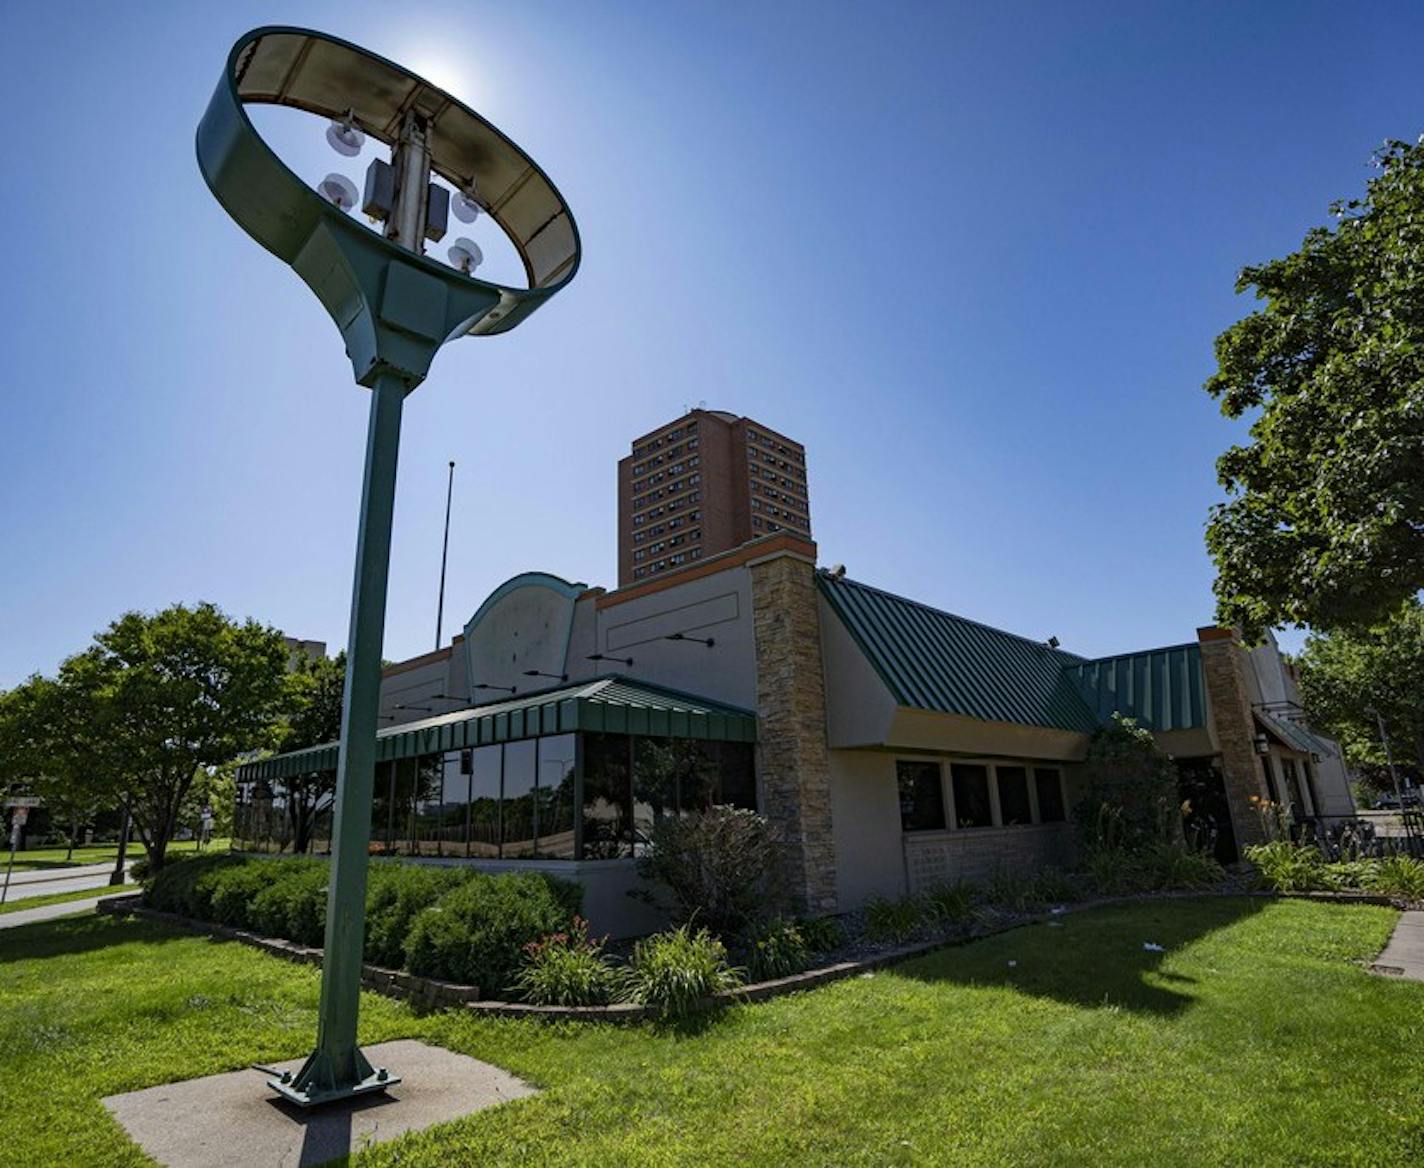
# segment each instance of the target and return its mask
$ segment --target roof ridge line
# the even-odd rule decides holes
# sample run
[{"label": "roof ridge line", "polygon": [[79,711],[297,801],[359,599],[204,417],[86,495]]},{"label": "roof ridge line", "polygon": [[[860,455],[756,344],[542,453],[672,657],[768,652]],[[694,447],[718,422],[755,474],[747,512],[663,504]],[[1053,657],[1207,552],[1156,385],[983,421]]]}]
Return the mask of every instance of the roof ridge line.
[{"label": "roof ridge line", "polygon": [[844,577],[838,578],[832,577],[824,569],[817,572],[819,578],[831,584],[842,585],[847,584],[941,616],[946,616],[964,623],[1014,639],[1053,655],[1073,658],[1075,664],[1091,660],[1067,650],[1052,648],[1042,641],[1037,641],[1024,635],[1004,629],[928,604],[852,578]]}]

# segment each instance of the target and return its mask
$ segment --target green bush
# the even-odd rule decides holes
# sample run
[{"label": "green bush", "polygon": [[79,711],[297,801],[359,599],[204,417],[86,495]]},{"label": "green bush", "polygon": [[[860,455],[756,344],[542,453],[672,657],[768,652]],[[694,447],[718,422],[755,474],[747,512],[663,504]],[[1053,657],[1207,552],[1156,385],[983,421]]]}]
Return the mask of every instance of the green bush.
[{"label": "green bush", "polygon": [[1330,891],[1347,891],[1373,888],[1380,866],[1379,861],[1368,859],[1342,861],[1326,864],[1320,869],[1321,886]]},{"label": "green bush", "polygon": [[616,996],[622,984],[621,974],[604,959],[603,943],[589,940],[586,922],[576,916],[568,932],[553,934],[524,946],[523,964],[512,987],[524,1001],[537,1005],[566,1006],[590,1006],[606,1004]]},{"label": "green bush", "polygon": [[730,967],[723,943],[704,928],[692,933],[690,926],[684,925],[676,930],[656,935],[637,943],[627,976],[626,993],[628,1000],[660,1008],[668,1017],[682,1017],[696,1010],[703,999],[741,984],[741,972]]},{"label": "green bush", "polygon": [[406,940],[414,920],[421,911],[436,903],[446,891],[478,874],[468,869],[409,864],[398,861],[381,860],[370,863],[366,905],[365,961],[384,968],[398,969],[404,965]]},{"label": "green bush", "polygon": [[1159,843],[1144,850],[1138,859],[1143,883],[1147,888],[1164,890],[1173,889],[1194,890],[1215,887],[1225,879],[1225,871],[1212,855],[1174,843]]},{"label": "green bush", "polygon": [[873,942],[899,944],[910,940],[920,928],[923,922],[923,907],[918,897],[891,899],[878,895],[874,895],[866,900],[863,909],[866,937]]},{"label": "green bush", "polygon": [[[471,983],[499,992],[509,985],[519,964],[523,944],[565,929],[581,905],[581,886],[530,872],[493,876],[469,869],[381,862],[372,865],[368,879],[365,960],[390,968],[407,968],[417,974]],[[323,860],[216,855],[167,866],[148,885],[144,896],[149,907],[315,946],[323,944],[329,864]]]},{"label": "green bush", "polygon": [[1245,856],[1255,867],[1261,880],[1269,887],[1279,892],[1310,891],[1325,888],[1324,863],[1318,850],[1313,847],[1300,847],[1286,840],[1276,840],[1271,842],[1245,848]]},{"label": "green bush", "polygon": [[1064,904],[1082,899],[1082,889],[1069,874],[1055,867],[1045,867],[1037,872],[1033,878],[1038,898],[1046,905]]},{"label": "green bush", "polygon": [[1084,867],[1097,893],[1106,896],[1121,895],[1141,890],[1143,882],[1141,868],[1135,857],[1122,847],[1102,847],[1089,850],[1084,857]]},{"label": "green bush", "polygon": [[974,893],[972,887],[962,882],[935,885],[921,895],[923,917],[931,922],[942,925],[962,925],[970,922],[974,915]]},{"label": "green bush", "polygon": [[279,861],[262,861],[241,857],[232,857],[232,863],[216,866],[210,875],[198,881],[195,886],[188,915],[239,928],[254,928],[250,913],[251,905],[261,891],[280,875]]},{"label": "green bush", "polygon": [[1008,868],[1000,868],[987,881],[982,890],[985,899],[992,907],[1015,913],[1038,913],[1047,907],[1047,902],[1041,891],[1035,875]]},{"label": "green bush", "polygon": [[1369,883],[1365,885],[1369,891],[1414,902],[1424,900],[1424,862],[1397,853],[1379,862],[1375,871],[1369,874]]},{"label": "green bush", "polygon": [[169,864],[147,879],[144,896],[147,906],[159,910],[211,921],[210,902],[213,888],[229,874],[245,867],[247,863],[244,857],[220,854],[186,860],[180,863]]},{"label": "green bush", "polygon": [[809,950],[813,953],[818,954],[834,951],[845,944],[846,934],[843,924],[835,917],[798,918],[796,925]]},{"label": "green bush", "polygon": [[448,889],[435,903],[421,910],[415,917],[404,945],[406,968],[414,974],[479,986],[486,992],[500,993],[515,982],[524,945],[548,935],[569,929],[572,915],[567,907],[582,894],[578,886],[536,873],[506,873],[498,875],[479,874]]},{"label": "green bush", "polygon": [[753,979],[759,981],[784,978],[803,971],[810,963],[812,951],[798,925],[784,921],[775,921],[762,928],[754,937],[749,952],[749,972]]},{"label": "green bush", "polygon": [[[305,945],[322,945],[329,866],[325,861],[302,859],[278,861],[268,872],[256,865],[259,874],[270,877],[264,887],[253,896],[246,912],[245,926],[264,936],[284,938]],[[231,896],[223,895],[224,905],[231,904]]]},{"label": "green bush", "polygon": [[777,864],[780,839],[768,820],[753,811],[726,806],[713,806],[704,812],[686,816],[664,816],[655,822],[648,852],[638,860],[639,875],[666,887],[678,904],[681,920],[698,922],[727,937],[746,934],[768,915],[774,914],[783,898]]}]

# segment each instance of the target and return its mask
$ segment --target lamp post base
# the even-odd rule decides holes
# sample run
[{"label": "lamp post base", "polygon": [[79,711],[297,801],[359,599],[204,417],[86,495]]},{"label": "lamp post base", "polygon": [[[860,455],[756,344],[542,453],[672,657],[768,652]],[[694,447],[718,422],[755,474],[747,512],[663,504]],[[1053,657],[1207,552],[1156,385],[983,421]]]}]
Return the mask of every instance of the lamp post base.
[{"label": "lamp post base", "polygon": [[287,1101],[307,1109],[339,1102],[361,1095],[382,1091],[401,1082],[400,1078],[392,1075],[385,1068],[373,1069],[358,1047],[346,1067],[338,1067],[329,1054],[319,1049],[310,1056],[295,1076],[289,1073],[268,1080],[267,1085]]}]

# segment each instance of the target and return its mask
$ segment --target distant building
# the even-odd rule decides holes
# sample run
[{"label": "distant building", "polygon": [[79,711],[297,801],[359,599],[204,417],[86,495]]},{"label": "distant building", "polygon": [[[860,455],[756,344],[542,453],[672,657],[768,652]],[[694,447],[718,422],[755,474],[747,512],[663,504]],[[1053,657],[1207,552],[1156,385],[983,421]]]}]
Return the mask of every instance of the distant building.
[{"label": "distant building", "polygon": [[763,536],[784,532],[809,540],[811,534],[804,446],[754,420],[722,411],[696,409],[633,440],[630,454],[618,463],[619,587],[651,579]]},{"label": "distant building", "polygon": [[289,654],[288,671],[293,672],[302,661],[316,661],[326,656],[326,643],[322,641],[301,639],[283,635]]}]

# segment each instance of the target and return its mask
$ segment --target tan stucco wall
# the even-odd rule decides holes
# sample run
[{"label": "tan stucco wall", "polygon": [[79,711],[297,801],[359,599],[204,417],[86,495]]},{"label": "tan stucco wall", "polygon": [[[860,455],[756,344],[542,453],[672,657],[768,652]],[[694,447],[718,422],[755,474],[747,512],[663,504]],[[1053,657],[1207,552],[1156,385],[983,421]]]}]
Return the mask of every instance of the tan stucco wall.
[{"label": "tan stucco wall", "polygon": [[899,708],[893,720],[886,744],[896,748],[951,754],[1080,762],[1087,752],[1088,738],[1085,734],[1040,727],[982,721],[957,715]]},{"label": "tan stucco wall", "polygon": [[896,708],[895,700],[858,645],[824,598],[818,596],[818,614],[824,663],[827,712],[827,736],[830,747],[849,747],[881,744],[887,740]]},{"label": "tan stucco wall", "polygon": [[843,910],[857,907],[873,894],[895,898],[905,893],[905,879],[894,755],[868,751],[831,750],[830,755],[832,817],[837,865],[838,900]]}]

